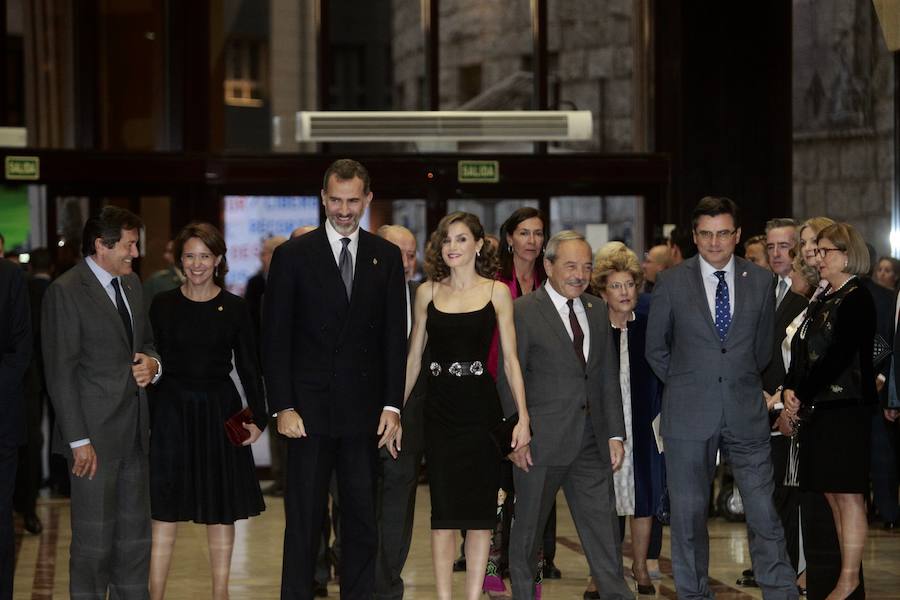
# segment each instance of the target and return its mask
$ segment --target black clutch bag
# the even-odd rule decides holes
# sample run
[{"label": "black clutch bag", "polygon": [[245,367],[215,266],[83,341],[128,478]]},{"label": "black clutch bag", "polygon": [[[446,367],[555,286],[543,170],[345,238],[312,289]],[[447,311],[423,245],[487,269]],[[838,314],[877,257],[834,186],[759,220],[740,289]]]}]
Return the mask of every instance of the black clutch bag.
[{"label": "black clutch bag", "polygon": [[873,342],[873,366],[877,369],[883,361],[887,359],[892,354],[892,350],[891,348],[880,334],[876,333]]},{"label": "black clutch bag", "polygon": [[518,414],[516,413],[508,417],[503,418],[495,427],[491,429],[489,433],[501,456],[505,457],[515,450],[511,447],[513,430],[518,423]]}]

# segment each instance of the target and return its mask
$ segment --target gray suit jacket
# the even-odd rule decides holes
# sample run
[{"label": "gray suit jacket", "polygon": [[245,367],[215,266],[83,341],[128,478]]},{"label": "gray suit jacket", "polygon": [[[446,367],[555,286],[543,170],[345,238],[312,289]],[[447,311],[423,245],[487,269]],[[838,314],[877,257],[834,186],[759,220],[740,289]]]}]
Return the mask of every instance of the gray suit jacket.
[{"label": "gray suit jacket", "polygon": [[89,437],[99,459],[127,456],[134,449],[135,437],[139,431],[142,448],[147,453],[149,446],[149,416],[146,391],[138,387],[130,371],[134,352],[141,352],[158,359],[153,343],[153,336],[144,305],[142,287],[138,276],[134,274],[123,277],[123,290],[132,312],[134,325],[134,348],[129,348],[126,330],[111,300],[87,264],[83,260],[51,284],[47,291],[42,310],[42,329],[45,333],[43,349],[48,391],[56,413],[55,448],[61,453],[72,455],[68,443]]},{"label": "gray suit jacket", "polygon": [[[590,416],[602,456],[608,457],[609,452],[607,440],[615,436],[625,438],[625,430],[616,351],[613,344],[606,302],[587,293],[581,296],[589,323],[590,343],[587,368],[583,368],[574,351],[571,339],[546,290],[542,287],[514,301],[514,313],[518,355],[524,378],[526,401],[533,431],[531,451],[534,464],[540,466],[565,466],[573,462],[581,449],[586,407],[590,406]],[[509,416],[517,411],[503,368],[501,351],[499,366],[499,389],[505,415]]]},{"label": "gray suit jacket", "polygon": [[651,300],[646,343],[646,359],[664,385],[662,408],[662,435],[679,439],[702,440],[712,437],[723,423],[733,434],[742,439],[766,438],[770,435],[760,373],[771,359],[774,324],[773,279],[771,273],[739,257],[735,257],[735,282],[733,316],[727,339],[721,343],[709,308],[700,270],[699,259],[696,255],[675,268],[660,273]]}]

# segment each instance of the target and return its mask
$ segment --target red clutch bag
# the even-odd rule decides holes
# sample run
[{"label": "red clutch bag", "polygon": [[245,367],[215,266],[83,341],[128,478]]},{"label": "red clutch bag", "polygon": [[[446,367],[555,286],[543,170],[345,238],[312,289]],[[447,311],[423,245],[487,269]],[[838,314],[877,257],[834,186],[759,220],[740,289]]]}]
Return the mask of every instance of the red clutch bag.
[{"label": "red clutch bag", "polygon": [[243,442],[250,437],[250,432],[242,426],[245,423],[253,423],[254,421],[252,413],[248,406],[231,416],[224,424],[225,430],[230,443],[235,446],[241,446]]}]

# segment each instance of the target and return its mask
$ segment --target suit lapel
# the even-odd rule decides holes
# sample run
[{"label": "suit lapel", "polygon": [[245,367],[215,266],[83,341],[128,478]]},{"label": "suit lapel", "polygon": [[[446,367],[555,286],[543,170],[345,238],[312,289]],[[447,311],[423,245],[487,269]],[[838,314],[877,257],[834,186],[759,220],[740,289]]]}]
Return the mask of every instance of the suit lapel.
[{"label": "suit lapel", "polygon": [[734,300],[735,304],[731,327],[734,327],[734,323],[739,320],[747,304],[749,280],[749,270],[743,260],[735,255],[734,260],[734,283],[735,287],[734,294]]},{"label": "suit lapel", "polygon": [[549,328],[554,331],[563,347],[568,348],[568,353],[572,361],[577,361],[572,340],[562,321],[560,314],[556,309],[545,288],[541,287],[537,291],[533,292],[536,296],[540,313],[545,320]]},{"label": "suit lapel", "polygon": [[[359,234],[357,251],[355,261],[351,296],[347,316],[344,320],[341,338],[345,336],[349,329],[349,325],[355,311],[359,310],[359,307],[367,302],[366,296],[367,290],[371,289],[371,279],[373,275],[372,269],[378,267],[377,261],[374,255],[374,242],[369,233],[360,229]],[[343,290],[343,282],[338,275]]]},{"label": "suit lapel", "polygon": [[138,296],[143,293],[134,287],[133,282],[133,278],[129,277],[121,277],[122,288],[131,311],[132,326],[133,338],[135,346],[132,350],[132,352],[136,351],[142,341],[138,339],[138,323],[139,311],[143,310],[142,296]]},{"label": "suit lapel", "polygon": [[327,238],[324,225],[318,229],[308,234],[317,236],[316,243],[313,244],[314,254],[312,266],[322,284],[323,297],[330,299],[334,307],[345,309],[347,305],[347,296],[339,270]]},{"label": "suit lapel", "polygon": [[120,332],[122,341],[127,347],[128,343],[127,333],[116,308],[103,287],[86,262],[82,261],[76,268],[81,268],[82,283],[86,288],[88,295],[103,314],[105,319],[114,323],[114,327]]},{"label": "suit lapel", "polygon": [[593,303],[582,296],[582,303],[585,309],[588,324],[591,334],[589,344],[586,368],[590,369],[592,361],[597,360],[598,354],[597,349],[601,341],[601,335],[603,323],[602,319],[608,314],[606,311],[600,310],[602,306]]},{"label": "suit lapel", "polygon": [[694,287],[695,294],[699,300],[695,305],[701,313],[701,318],[707,323],[716,339],[719,339],[719,335],[716,329],[714,321],[710,312],[707,298],[706,289],[703,280],[698,257],[693,257],[684,263],[687,269],[691,272],[688,278]]}]

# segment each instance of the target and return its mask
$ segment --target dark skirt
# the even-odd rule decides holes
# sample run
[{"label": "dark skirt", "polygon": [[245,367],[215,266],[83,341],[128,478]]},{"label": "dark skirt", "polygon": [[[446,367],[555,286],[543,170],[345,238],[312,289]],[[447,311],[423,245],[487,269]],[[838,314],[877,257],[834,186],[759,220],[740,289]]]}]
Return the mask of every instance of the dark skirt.
[{"label": "dark skirt", "polygon": [[174,379],[163,377],[151,394],[150,491],[152,519],[169,522],[188,521],[205,524],[232,524],[237,520],[260,514],[265,508],[249,446],[236,447],[229,442],[224,429],[225,420],[241,409],[241,401],[237,391],[230,379],[200,386],[184,386]]},{"label": "dark skirt", "polygon": [[867,405],[854,405],[831,408],[819,407],[802,423],[799,435],[799,485],[805,491],[840,493],[868,493],[869,486],[870,442],[872,407]]}]

